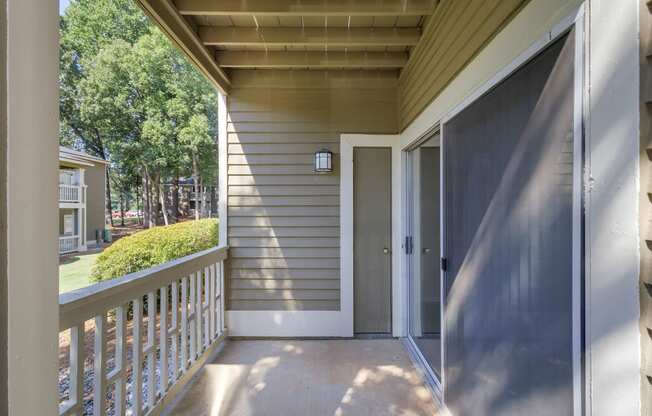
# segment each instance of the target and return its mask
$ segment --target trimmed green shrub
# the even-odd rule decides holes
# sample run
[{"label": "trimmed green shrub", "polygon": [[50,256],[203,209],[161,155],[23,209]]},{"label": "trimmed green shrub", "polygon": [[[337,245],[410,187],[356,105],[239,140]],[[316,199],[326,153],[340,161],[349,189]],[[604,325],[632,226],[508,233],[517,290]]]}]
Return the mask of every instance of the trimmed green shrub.
[{"label": "trimmed green shrub", "polygon": [[204,219],[203,220],[189,221],[166,226],[162,226],[144,230],[118,240],[99,255],[91,273],[91,281],[98,282],[111,279],[142,270],[216,246],[218,242],[218,219]]}]

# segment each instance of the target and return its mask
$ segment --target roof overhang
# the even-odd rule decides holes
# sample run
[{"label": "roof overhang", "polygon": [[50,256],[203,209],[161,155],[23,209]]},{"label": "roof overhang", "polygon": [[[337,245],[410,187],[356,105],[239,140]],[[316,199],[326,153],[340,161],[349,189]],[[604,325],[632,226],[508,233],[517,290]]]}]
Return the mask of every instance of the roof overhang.
[{"label": "roof overhang", "polygon": [[221,92],[228,94],[231,84],[229,78],[229,71],[251,69],[318,69],[341,70],[354,69],[399,70],[407,64],[410,51],[419,42],[425,20],[435,12],[440,0],[168,0],[136,0],[162,30]]},{"label": "roof overhang", "polygon": [[98,165],[106,165],[109,163],[104,159],[89,155],[83,152],[78,151],[61,146],[59,148],[59,162],[65,165],[68,165],[74,167],[90,167]]}]

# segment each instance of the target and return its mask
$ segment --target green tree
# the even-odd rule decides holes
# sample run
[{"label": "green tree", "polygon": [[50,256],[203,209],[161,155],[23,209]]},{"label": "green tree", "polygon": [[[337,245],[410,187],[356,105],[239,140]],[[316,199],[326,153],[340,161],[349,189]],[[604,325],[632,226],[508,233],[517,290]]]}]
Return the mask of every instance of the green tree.
[{"label": "green tree", "polygon": [[[134,44],[149,28],[148,20],[131,0],[72,0],[60,22],[60,142],[64,145],[79,147],[92,154],[110,160],[110,155],[107,143],[106,131],[101,126],[109,124],[111,115],[107,113],[102,123],[96,118],[89,118],[82,115],[81,107],[89,101],[81,89],[92,64],[105,46],[121,39],[127,44]],[[107,210],[110,216],[111,187],[107,186],[106,192]],[[107,183],[110,183],[109,176],[112,165],[107,170]]]},{"label": "green tree", "polygon": [[[159,30],[148,24],[144,15],[127,0],[78,0],[72,2],[61,22],[62,41],[61,71],[61,142],[78,144],[86,150],[109,160],[112,172],[107,175],[109,186],[119,192],[121,200],[131,193],[126,187],[133,187],[141,178],[143,206],[148,226],[156,225],[161,211],[165,223],[169,223],[165,183],[182,175],[192,175],[198,188],[214,180],[216,165],[215,149],[217,97],[213,88]],[[107,210],[111,210],[111,193],[107,192]]]}]

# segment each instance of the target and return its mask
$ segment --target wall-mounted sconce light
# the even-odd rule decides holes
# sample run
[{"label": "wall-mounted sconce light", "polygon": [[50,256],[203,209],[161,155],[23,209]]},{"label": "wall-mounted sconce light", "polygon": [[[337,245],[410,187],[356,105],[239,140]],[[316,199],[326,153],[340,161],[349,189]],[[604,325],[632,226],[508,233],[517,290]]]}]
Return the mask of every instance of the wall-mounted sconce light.
[{"label": "wall-mounted sconce light", "polygon": [[333,163],[332,159],[333,153],[327,149],[323,149],[315,152],[315,165],[314,170],[318,173],[329,173],[333,171]]}]

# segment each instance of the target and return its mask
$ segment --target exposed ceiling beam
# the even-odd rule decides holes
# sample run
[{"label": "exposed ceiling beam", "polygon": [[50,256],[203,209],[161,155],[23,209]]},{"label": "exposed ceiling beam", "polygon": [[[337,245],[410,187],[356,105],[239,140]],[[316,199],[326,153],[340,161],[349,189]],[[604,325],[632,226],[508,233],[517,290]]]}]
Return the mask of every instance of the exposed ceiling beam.
[{"label": "exposed ceiling beam", "polygon": [[227,94],[230,88],[230,81],[225,73],[217,64],[213,56],[203,44],[197,35],[194,31],[172,5],[169,0],[136,0],[141,7],[155,22],[172,42],[176,44],[179,48],[189,59],[222,93]]},{"label": "exposed ceiling beam", "polygon": [[302,28],[280,27],[266,27],[262,28],[202,26],[197,30],[203,43],[207,45],[235,46],[276,45],[286,45],[309,46],[319,45],[340,46],[412,46],[417,44],[421,35],[420,29],[414,28],[320,28],[312,27]]},{"label": "exposed ceiling beam", "polygon": [[407,63],[408,55],[404,52],[342,52],[292,51],[288,52],[280,51],[222,51],[217,53],[217,61],[222,68],[262,68],[273,69],[296,68],[320,68],[324,69],[333,68],[379,68],[394,69],[403,67]]},{"label": "exposed ceiling beam", "polygon": [[432,14],[435,8],[436,0],[330,0],[326,1],[320,0],[249,0],[245,1],[237,0],[175,0],[175,5],[181,14],[190,15],[255,15],[296,16],[417,16]]}]

